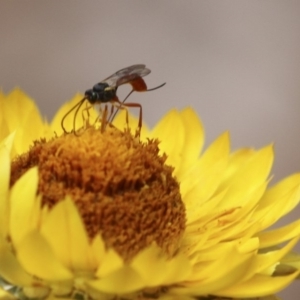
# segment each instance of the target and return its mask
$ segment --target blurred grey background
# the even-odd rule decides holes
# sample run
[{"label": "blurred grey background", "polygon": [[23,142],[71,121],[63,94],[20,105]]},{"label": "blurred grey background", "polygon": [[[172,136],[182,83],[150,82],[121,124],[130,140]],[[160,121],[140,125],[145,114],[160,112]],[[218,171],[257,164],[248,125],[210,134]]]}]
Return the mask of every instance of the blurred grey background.
[{"label": "blurred grey background", "polygon": [[[70,99],[77,92],[83,92],[121,68],[138,63],[145,63],[153,72],[145,78],[149,88],[167,82],[166,86],[154,92],[132,95],[130,100],[140,102],[144,109],[144,120],[152,126],[171,108],[193,106],[201,117],[206,129],[207,145],[225,130],[230,130],[233,149],[245,146],[260,147],[274,141],[276,157],[273,172],[275,181],[300,170],[300,118],[300,1],[254,0],[187,1],[165,0],[140,1],[136,0],[118,1],[81,1],[77,0],[31,1],[0,1],[0,85],[5,92],[9,92],[14,86],[19,86],[35,99],[42,113],[50,120],[61,104]],[[296,282],[281,294],[284,300],[299,299],[300,283]],[[121,97],[130,89],[125,86],[119,89]],[[299,207],[292,217],[299,218],[300,212]]]}]

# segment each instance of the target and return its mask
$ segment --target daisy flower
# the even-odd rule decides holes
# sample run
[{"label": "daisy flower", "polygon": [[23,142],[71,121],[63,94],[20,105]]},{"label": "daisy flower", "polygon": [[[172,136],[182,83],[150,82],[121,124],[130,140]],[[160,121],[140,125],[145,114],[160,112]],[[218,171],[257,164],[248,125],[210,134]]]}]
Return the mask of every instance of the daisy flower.
[{"label": "daisy flower", "polygon": [[277,229],[269,228],[298,204],[300,197],[300,174],[294,174],[270,187],[270,173],[274,157],[272,144],[261,149],[243,148],[231,152],[228,131],[222,134],[204,150],[204,129],[196,113],[190,107],[180,111],[173,109],[152,129],[143,124],[140,140],[130,133],[136,128],[137,120],[130,116],[130,131],[126,126],[124,114],[120,113],[113,124],[100,131],[95,111],[80,110],[76,121],[77,135],[71,133],[73,123],[72,116],[66,119],[65,126],[70,133],[62,133],[61,121],[66,112],[82,98],[78,95],[59,110],[50,124],[42,119],[33,101],[17,88],[8,95],[0,94],[1,143],[0,148],[0,223],[0,299],[152,299],[171,300],[239,298],[277,299],[273,295],[287,286],[299,275],[300,263],[299,256],[291,251],[300,237],[300,219]]}]

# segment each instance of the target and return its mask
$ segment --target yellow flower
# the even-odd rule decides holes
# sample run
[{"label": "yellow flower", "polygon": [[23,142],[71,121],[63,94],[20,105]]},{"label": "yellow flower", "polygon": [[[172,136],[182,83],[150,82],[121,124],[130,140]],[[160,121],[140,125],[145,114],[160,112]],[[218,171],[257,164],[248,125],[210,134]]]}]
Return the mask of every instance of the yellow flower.
[{"label": "yellow flower", "polygon": [[[272,295],[284,288],[298,276],[300,268],[298,256],[294,260],[289,253],[300,237],[300,219],[279,229],[267,229],[297,205],[300,198],[300,174],[295,174],[268,188],[273,161],[273,146],[267,146],[259,150],[244,148],[231,152],[228,132],[223,133],[203,152],[204,130],[193,109],[171,110],[151,131],[143,124],[140,142],[127,131],[124,113],[120,113],[113,124],[120,129],[108,125],[103,133],[90,124],[97,116],[92,109],[80,111],[76,123],[77,130],[84,124],[88,128],[77,134],[62,134],[61,119],[72,106],[81,99],[79,95],[61,108],[50,124],[42,120],[33,102],[21,90],[15,90],[6,96],[0,93],[1,144],[0,149],[0,275],[2,288],[0,298],[34,299],[112,299],[116,297],[127,299],[187,299],[213,297],[251,298]],[[71,117],[66,120],[66,126],[70,132],[73,126]],[[137,121],[130,116],[130,127],[135,128]]]}]

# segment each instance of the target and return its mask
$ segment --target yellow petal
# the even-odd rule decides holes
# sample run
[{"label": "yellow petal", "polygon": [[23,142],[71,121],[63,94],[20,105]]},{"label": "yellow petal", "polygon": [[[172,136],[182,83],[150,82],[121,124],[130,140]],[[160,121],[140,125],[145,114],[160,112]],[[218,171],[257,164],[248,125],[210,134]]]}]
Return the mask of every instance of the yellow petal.
[{"label": "yellow petal", "polygon": [[[1,141],[7,137],[11,132],[8,125],[4,119],[4,118],[1,114],[0,116],[0,129],[1,127],[0,134],[0,141]],[[1,109],[0,107],[0,111],[1,113]]]},{"label": "yellow petal", "polygon": [[[245,203],[244,205],[238,206],[230,213],[226,213],[222,216],[218,217],[218,221],[219,227],[222,225],[222,231],[219,229],[220,234],[223,240],[230,239],[236,239],[248,236],[252,236],[255,232],[256,233],[259,227],[259,223],[253,222],[252,212],[255,208],[257,203],[260,199],[265,190],[267,185],[266,183],[262,183],[260,187],[259,185],[255,190],[253,190],[244,196],[243,200]],[[227,192],[222,200],[225,204],[224,198],[227,196]],[[230,210],[227,211],[230,212]]]},{"label": "yellow petal", "polygon": [[91,257],[91,251],[86,231],[78,211],[73,202],[70,198],[66,198],[66,200],[60,202],[53,207],[44,221],[41,227],[41,232],[51,246],[55,254],[65,265],[74,270],[83,270],[92,269],[96,266],[92,265],[93,260]]},{"label": "yellow petal", "polygon": [[[288,253],[281,259],[280,264],[276,270],[276,274],[280,275],[284,275],[286,274],[281,274],[281,269],[285,270],[283,269],[291,270],[292,267],[293,271],[296,269],[300,270],[300,254],[295,252],[292,252]],[[289,272],[288,274],[290,274]]]},{"label": "yellow petal", "polygon": [[101,262],[99,267],[96,273],[96,276],[100,278],[103,277],[104,277],[113,272],[117,270],[122,268],[124,264],[122,259],[114,250],[110,249],[109,249],[103,258],[102,262]]},{"label": "yellow petal", "polygon": [[102,279],[96,280],[92,280],[86,283],[88,286],[102,292],[114,294],[124,294],[133,292],[145,287],[145,285],[142,279],[137,272],[128,266],[124,267],[110,274]]},{"label": "yellow petal", "polygon": [[[204,248],[204,247],[200,248],[194,256],[197,256],[197,259],[194,260],[194,265],[198,264],[201,262],[207,263],[205,262],[213,263],[215,260],[216,262],[222,257],[227,257],[227,255],[231,255],[232,251],[236,251],[234,252],[235,254],[237,250],[233,249],[234,246],[238,250],[238,255],[242,254],[253,253],[258,249],[259,243],[258,238],[252,238],[245,241],[241,241],[225,242],[217,244],[211,247]],[[204,270],[201,276],[207,277]],[[194,275],[196,279],[197,277],[196,271]],[[210,271],[207,272],[210,273]]]},{"label": "yellow petal", "polygon": [[[287,207],[290,207],[292,202],[293,203],[298,202],[300,198],[299,191],[299,186],[296,186],[290,190],[286,190],[284,194],[283,195],[279,194],[278,197],[274,196],[274,202],[269,204],[269,205],[261,209],[258,207],[254,214],[254,219],[256,223],[260,225],[259,229],[261,231],[266,228],[275,223],[285,212]],[[272,213],[269,212],[272,211]]]},{"label": "yellow petal", "polygon": [[[199,263],[194,267],[196,268],[190,279],[191,281],[195,281],[195,284],[191,282],[191,285],[197,285],[201,280],[201,285],[213,282],[227,276],[231,272],[237,268],[241,268],[245,271],[249,268],[245,268],[253,261],[255,254],[255,250],[248,253],[242,253],[239,249],[237,241],[233,241],[225,243],[221,246],[217,245],[211,249],[203,250],[204,254],[202,258],[201,251],[199,251]],[[221,264],[227,267],[220,269],[219,266]],[[236,257],[233,261],[230,257]],[[209,258],[213,258],[214,254],[214,260],[210,260]],[[219,248],[219,256],[217,254]],[[200,272],[196,272],[197,269]],[[239,281],[241,278],[239,276]],[[209,253],[212,252],[212,254]]]},{"label": "yellow petal", "polygon": [[6,122],[10,131],[11,132],[16,130],[16,136],[14,141],[17,152],[21,153],[26,151],[33,140],[43,137],[45,137],[45,133],[47,132],[47,127],[41,118],[38,110],[33,100],[30,98],[23,92],[19,89],[14,89],[6,98],[3,102],[3,106],[5,117]]},{"label": "yellow petal", "polygon": [[49,295],[50,289],[49,287],[45,286],[41,286],[37,284],[36,285],[28,286],[22,288],[22,293],[26,298],[27,299],[44,299]]},{"label": "yellow petal", "polygon": [[95,236],[92,242],[91,248],[97,267],[103,260],[103,258],[105,254],[105,246],[104,242],[99,234]]},{"label": "yellow petal", "polygon": [[57,296],[52,293],[48,296],[47,296],[46,300],[62,300],[60,299],[67,300],[72,300],[75,298],[71,297],[64,297],[66,296],[61,297],[60,295]]},{"label": "yellow petal", "polygon": [[300,220],[297,220],[283,227],[281,227],[277,229],[264,232],[261,232],[257,234],[260,240],[260,248],[265,248],[281,244],[281,243],[294,238],[300,235]]},{"label": "yellow petal", "polygon": [[211,198],[207,201],[201,205],[197,205],[197,202],[193,207],[189,208],[190,203],[192,203],[193,199],[189,199],[189,200],[186,205],[188,208],[186,212],[187,216],[187,223],[186,232],[189,232],[193,225],[192,226],[193,221],[195,225],[199,227],[199,223],[202,226],[206,223],[213,218],[215,218],[217,214],[219,213],[214,210],[222,200],[225,195],[226,191],[222,191]]},{"label": "yellow petal", "polygon": [[40,198],[36,196],[38,183],[38,172],[37,168],[32,168],[23,175],[14,185],[11,190],[10,204],[11,208],[10,213],[10,223],[9,225],[10,235],[13,242],[16,245],[22,240],[25,235],[33,229],[37,228],[39,220],[39,215],[36,208],[40,207]]},{"label": "yellow petal", "polygon": [[[194,273],[191,277],[191,282],[187,281],[184,285],[186,286],[182,288],[171,288],[169,293],[200,295],[215,294],[215,291],[234,285],[241,280],[242,277],[246,274],[248,269],[251,265],[254,255],[253,253],[247,254],[242,254],[237,250],[233,243],[233,247],[231,251],[227,251],[227,253],[217,261],[213,263],[203,263],[198,265],[199,274]],[[198,275],[203,275],[196,280],[196,276],[200,276]],[[221,269],[220,266],[225,266]],[[236,259],[232,259],[233,256]]]},{"label": "yellow petal", "polygon": [[267,146],[260,150],[255,153],[252,158],[247,161],[233,176],[230,181],[230,187],[223,200],[223,204],[222,202],[219,207],[238,206],[242,205],[250,200],[244,195],[248,195],[254,191],[258,187],[264,184],[270,171],[273,161],[273,150],[272,146]]},{"label": "yellow petal", "polygon": [[12,252],[8,245],[6,245],[2,244],[0,248],[0,260],[1,262],[0,267],[0,271],[1,277],[5,279],[6,281],[18,286],[22,286],[31,285],[34,281],[32,277],[27,273],[25,271],[20,264],[16,257]]},{"label": "yellow petal", "polygon": [[257,211],[259,213],[265,209],[265,211],[270,210],[274,212],[271,214],[267,214],[264,218],[264,224],[261,230],[267,227],[275,222],[280,218],[285,215],[289,212],[299,203],[300,199],[300,174],[295,174],[286,178],[278,183],[274,186],[268,189],[260,201]]},{"label": "yellow petal", "polygon": [[[277,201],[281,201],[280,199],[285,195],[287,191],[293,190],[295,187],[299,187],[300,183],[300,174],[298,173],[287,177],[268,189],[265,194],[263,198],[261,200],[259,206],[260,209],[262,209]],[[294,203],[296,205],[297,203],[298,202]]]},{"label": "yellow petal", "polygon": [[[202,124],[200,120],[195,112],[192,108],[186,108],[180,112],[181,119],[185,128],[184,147],[182,160],[181,165],[179,172],[181,174],[184,174],[193,164],[198,158],[203,146],[204,142],[204,129]],[[184,176],[180,175],[178,176]]]},{"label": "yellow petal", "polygon": [[274,271],[276,266],[283,256],[287,254],[295,245],[299,239],[300,238],[297,238],[292,240],[286,245],[280,249],[275,251],[270,251],[266,253],[256,255],[254,260],[251,266],[247,272],[246,277],[242,280],[245,281],[249,279],[256,274],[272,275],[273,271],[269,274],[265,271],[269,269],[270,267],[274,267]]},{"label": "yellow petal", "polygon": [[1,198],[0,205],[0,233],[3,237],[7,236],[8,231],[9,217],[9,205],[8,200],[9,202],[8,196],[10,176],[10,153],[13,143],[14,133],[13,133],[5,139],[0,145],[0,167],[1,165],[0,172],[0,200]]},{"label": "yellow petal", "polygon": [[230,185],[231,178],[236,174],[236,172],[254,156],[256,152],[254,149],[248,148],[242,148],[230,154],[229,162],[224,175],[221,185],[223,188],[229,185]]},{"label": "yellow petal", "polygon": [[13,132],[6,136],[1,142],[0,147],[4,147],[10,152],[12,150],[14,138],[15,138],[15,133],[13,130]]},{"label": "yellow petal", "polygon": [[[16,128],[23,124],[28,120],[28,116],[34,113],[36,118],[40,118],[39,112],[33,100],[29,97],[20,89],[16,88],[9,93],[5,98],[3,102],[3,108],[7,123],[9,124],[10,131],[12,131]],[[33,129],[38,129],[37,127]]]},{"label": "yellow petal", "polygon": [[32,112],[32,114],[29,114],[27,119],[21,127],[16,128],[16,131],[15,146],[17,154],[21,154],[29,150],[29,148],[33,143],[34,140],[37,140],[43,138],[47,138],[53,135],[50,131],[47,124],[42,123],[42,121],[36,117],[35,113]]},{"label": "yellow petal", "polygon": [[224,297],[230,297],[237,298],[235,297],[247,298],[245,297],[254,298],[274,294],[285,288],[289,284],[296,278],[299,273],[300,272],[296,272],[290,275],[279,277],[271,277],[263,275],[258,274],[253,277],[248,281],[238,284],[232,286],[232,287],[215,292],[214,294]]},{"label": "yellow petal", "polygon": [[32,231],[21,241],[17,248],[17,256],[20,262],[26,271],[31,274],[38,277],[46,280],[55,281],[72,279],[72,273],[68,269],[63,266],[55,256],[50,246],[42,235],[36,231]]},{"label": "yellow petal", "polygon": [[184,178],[179,178],[181,185],[180,187],[182,196],[187,206],[197,204],[198,206],[208,199],[218,187],[221,178],[226,167],[229,153],[229,137],[227,131],[214,141],[197,162],[195,162],[194,166],[186,173]]},{"label": "yellow petal", "polygon": [[[175,167],[175,176],[178,171],[180,167],[181,163],[181,159],[183,154],[184,141],[185,135],[185,129],[180,115],[177,110],[171,110],[154,128],[151,133],[151,138],[158,138],[160,142],[159,146],[160,150],[160,153],[166,153],[168,157],[166,163],[174,167]],[[177,136],[174,139],[174,133]]]},{"label": "yellow petal", "polygon": [[6,300],[15,299],[15,297],[11,294],[6,291],[1,287],[0,288],[0,299]]},{"label": "yellow petal", "polygon": [[195,297],[183,295],[164,295],[160,296],[157,300],[195,300]]},{"label": "yellow petal", "polygon": [[182,255],[178,255],[173,257],[169,259],[164,255],[159,247],[152,245],[154,246],[149,247],[138,254],[133,260],[131,264],[132,268],[137,271],[144,280],[147,286],[153,287],[156,286],[169,284],[179,282],[187,278],[191,272],[191,267],[187,258]]}]

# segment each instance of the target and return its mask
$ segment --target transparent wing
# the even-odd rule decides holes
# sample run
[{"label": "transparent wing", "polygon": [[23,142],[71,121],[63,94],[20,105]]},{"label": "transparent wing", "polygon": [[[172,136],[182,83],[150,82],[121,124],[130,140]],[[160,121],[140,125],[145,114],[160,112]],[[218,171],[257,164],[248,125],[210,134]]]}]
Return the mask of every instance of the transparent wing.
[{"label": "transparent wing", "polygon": [[122,69],[118,71],[112,75],[100,82],[104,82],[106,83],[110,86],[115,87],[128,83],[138,78],[143,77],[147,75],[151,72],[151,70],[146,68],[147,67],[143,64],[137,64]]}]

